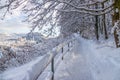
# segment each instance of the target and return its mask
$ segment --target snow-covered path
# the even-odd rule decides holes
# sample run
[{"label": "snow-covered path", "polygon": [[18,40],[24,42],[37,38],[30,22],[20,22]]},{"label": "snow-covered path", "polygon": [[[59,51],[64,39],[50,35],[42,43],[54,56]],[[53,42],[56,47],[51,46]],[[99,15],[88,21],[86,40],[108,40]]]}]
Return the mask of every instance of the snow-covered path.
[{"label": "snow-covered path", "polygon": [[[56,72],[55,79],[56,80],[120,80],[120,62],[118,62],[118,57],[119,59],[120,55],[117,54],[120,53],[120,49],[111,50],[114,49],[109,47],[107,48],[103,47],[105,48],[98,49],[95,43],[95,42],[85,40],[81,38],[79,38],[78,43],[75,49],[75,51],[72,51],[74,52],[68,55],[66,55],[66,57],[64,61],[62,61],[62,62],[59,66]],[[117,63],[116,61],[117,59]]]},{"label": "snow-covered path", "polygon": [[56,72],[55,76],[55,80],[94,80],[91,73],[88,65],[87,64],[86,57],[85,59],[84,51],[85,47],[82,47],[81,44],[77,44],[74,51],[71,53],[65,56],[65,57],[64,61],[62,61]]},{"label": "snow-covered path", "polygon": [[[76,37],[77,41],[76,41],[74,49],[70,52],[66,53],[65,57],[64,55],[64,60],[62,60],[60,64],[58,62],[57,66],[57,69],[55,69],[55,73],[54,77],[55,79],[53,80],[120,80],[120,48],[117,49],[113,47],[108,43],[105,40],[105,43],[97,43],[94,41],[86,40],[77,36]],[[30,72],[35,72],[35,70],[37,71],[39,70],[38,66],[34,71],[34,66],[43,64],[45,59],[46,58],[39,57],[41,58],[37,57],[39,58],[29,63],[15,69],[9,70],[3,73],[1,76],[0,80],[30,80],[30,76],[31,76]],[[48,77],[41,75],[39,79],[38,77],[38,80],[50,80],[49,75]],[[46,70],[45,75],[51,74],[51,67],[50,70]],[[38,63],[42,60],[40,59],[43,59],[42,63]],[[13,74],[10,73],[15,73],[15,75]],[[58,58],[54,59],[57,60]],[[61,61],[61,58],[60,59]],[[20,73],[17,73],[18,72]]]}]

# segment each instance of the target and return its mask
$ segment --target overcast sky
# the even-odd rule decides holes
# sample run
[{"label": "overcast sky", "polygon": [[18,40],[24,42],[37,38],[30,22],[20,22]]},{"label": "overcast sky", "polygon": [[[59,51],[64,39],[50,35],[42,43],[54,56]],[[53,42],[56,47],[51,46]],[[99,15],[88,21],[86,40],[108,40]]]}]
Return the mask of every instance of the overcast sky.
[{"label": "overcast sky", "polygon": [[[22,21],[24,17],[20,12],[19,8],[17,11],[16,9],[13,13],[13,15],[7,14],[4,20],[0,20],[0,33],[28,33],[30,30],[29,25],[27,23],[23,23]],[[0,16],[2,13],[2,11],[0,11]]]}]

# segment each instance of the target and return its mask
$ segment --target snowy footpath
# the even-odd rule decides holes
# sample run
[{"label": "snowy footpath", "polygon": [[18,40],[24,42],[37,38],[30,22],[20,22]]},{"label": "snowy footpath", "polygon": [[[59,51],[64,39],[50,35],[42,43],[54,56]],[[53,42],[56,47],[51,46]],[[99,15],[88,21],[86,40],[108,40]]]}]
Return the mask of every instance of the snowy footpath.
[{"label": "snowy footpath", "polygon": [[[72,51],[68,53],[64,56],[64,60],[61,61],[57,67],[57,69],[55,71],[54,80],[120,80],[120,48],[115,48],[111,43],[104,41],[106,42],[99,43],[95,41],[87,40],[84,39],[79,37],[79,39],[77,35],[76,36],[77,41],[75,45],[76,45]],[[38,58],[38,59],[20,67],[18,67],[18,68],[6,71],[2,74],[3,79],[1,77],[0,80],[7,80],[30,80],[29,73],[29,72],[33,71],[33,67],[40,64],[44,64],[38,62],[43,58]],[[40,76],[43,77],[38,79],[39,80],[51,80],[48,78],[45,79],[44,76]],[[39,67],[37,67],[36,71],[39,70]],[[48,72],[44,73],[47,75],[48,75]],[[27,76],[26,78],[23,76]]]},{"label": "snowy footpath", "polygon": [[64,61],[62,61],[57,70],[55,76],[55,80],[120,80],[120,49],[117,49],[113,47],[109,47],[108,44],[99,44],[95,42],[87,40],[80,38],[78,40],[78,44],[76,46],[75,51],[74,51],[65,57]]}]

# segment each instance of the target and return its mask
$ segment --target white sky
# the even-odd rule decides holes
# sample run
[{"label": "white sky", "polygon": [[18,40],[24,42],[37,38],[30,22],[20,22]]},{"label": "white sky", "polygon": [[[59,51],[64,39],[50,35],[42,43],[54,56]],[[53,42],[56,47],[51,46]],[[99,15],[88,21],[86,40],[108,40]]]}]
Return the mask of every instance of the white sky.
[{"label": "white sky", "polygon": [[1,21],[0,22],[0,32],[14,33],[25,33],[29,32],[29,28],[28,27],[29,25],[25,23],[22,23],[20,20],[22,19],[18,18],[12,18],[10,19],[5,20]]},{"label": "white sky", "polygon": [[[6,16],[4,20],[0,20],[0,33],[28,33],[30,30],[29,25],[27,23],[23,23],[22,21],[24,17],[23,14],[22,15],[19,8],[17,9],[15,11],[14,10],[12,15],[8,14]],[[1,16],[2,14],[3,16],[3,11],[0,10],[0,18]]]},{"label": "white sky", "polygon": [[[24,17],[25,13],[24,15],[21,13],[22,5],[20,7],[13,11],[12,10],[12,15],[8,14],[6,16],[4,20],[0,20],[0,33],[26,33],[30,32],[30,28],[28,27],[31,26],[27,23],[21,21],[24,20],[25,16]],[[3,11],[0,10],[0,18],[2,13],[3,15]],[[57,36],[59,33],[59,29],[57,29],[56,33],[57,31]]]}]

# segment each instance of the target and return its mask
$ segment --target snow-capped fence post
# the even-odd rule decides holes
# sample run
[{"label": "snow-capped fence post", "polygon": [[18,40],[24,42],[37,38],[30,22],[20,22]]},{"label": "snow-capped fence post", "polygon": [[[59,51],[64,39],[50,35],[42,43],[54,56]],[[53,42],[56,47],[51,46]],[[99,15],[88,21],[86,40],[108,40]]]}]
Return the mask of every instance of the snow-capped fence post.
[{"label": "snow-capped fence post", "polygon": [[63,52],[64,48],[62,46],[61,50],[62,48],[62,61],[64,57],[63,56]]},{"label": "snow-capped fence post", "polygon": [[52,58],[51,65],[52,77],[52,79],[50,80],[54,80],[54,70],[55,72],[54,67],[54,58]]},{"label": "snow-capped fence post", "polygon": [[68,50],[69,52],[69,47],[70,47],[68,42]]}]

